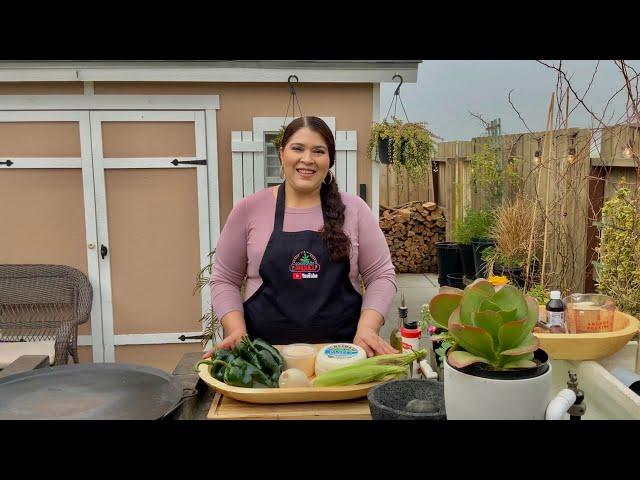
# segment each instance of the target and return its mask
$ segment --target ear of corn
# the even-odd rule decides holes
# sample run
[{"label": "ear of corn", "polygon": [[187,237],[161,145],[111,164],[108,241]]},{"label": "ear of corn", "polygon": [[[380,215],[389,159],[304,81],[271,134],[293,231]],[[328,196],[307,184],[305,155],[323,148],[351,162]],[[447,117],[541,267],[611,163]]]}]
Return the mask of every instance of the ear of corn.
[{"label": "ear of corn", "polygon": [[407,367],[400,365],[389,365],[353,364],[348,366],[326,372],[320,375],[314,380],[313,385],[318,387],[339,386],[353,385],[387,380],[404,377],[407,372]]},{"label": "ear of corn", "polygon": [[415,361],[420,361],[427,356],[427,349],[421,349],[419,350],[412,350],[408,352],[375,356],[355,362],[348,366],[361,365],[387,365],[406,366],[410,365]]}]

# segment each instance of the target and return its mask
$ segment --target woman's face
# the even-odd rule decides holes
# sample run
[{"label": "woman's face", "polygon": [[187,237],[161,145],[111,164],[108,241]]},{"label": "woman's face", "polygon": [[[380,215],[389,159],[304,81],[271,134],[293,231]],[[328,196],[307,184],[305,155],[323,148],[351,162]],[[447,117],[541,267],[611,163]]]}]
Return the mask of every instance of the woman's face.
[{"label": "woman's face", "polygon": [[304,126],[291,136],[287,144],[280,150],[280,154],[285,178],[288,184],[296,190],[302,193],[310,193],[319,189],[329,169],[330,159],[327,146],[322,136],[318,133]]}]

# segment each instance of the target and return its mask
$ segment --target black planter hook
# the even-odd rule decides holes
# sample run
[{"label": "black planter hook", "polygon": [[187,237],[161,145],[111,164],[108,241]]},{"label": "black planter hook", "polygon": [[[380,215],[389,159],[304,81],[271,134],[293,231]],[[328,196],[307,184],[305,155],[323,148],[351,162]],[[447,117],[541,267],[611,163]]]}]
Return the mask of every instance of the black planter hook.
[{"label": "black planter hook", "polygon": [[291,96],[292,95],[296,95],[295,86],[291,83],[291,79],[294,78],[296,82],[299,82],[299,78],[295,75],[290,75],[288,78],[287,82],[289,86]]},{"label": "black planter hook", "polygon": [[401,86],[403,83],[403,78],[401,75],[397,74],[395,74],[392,78],[392,80],[396,80],[394,79],[398,78],[400,79],[400,82],[397,87],[394,93],[395,96],[399,95],[400,90]]}]

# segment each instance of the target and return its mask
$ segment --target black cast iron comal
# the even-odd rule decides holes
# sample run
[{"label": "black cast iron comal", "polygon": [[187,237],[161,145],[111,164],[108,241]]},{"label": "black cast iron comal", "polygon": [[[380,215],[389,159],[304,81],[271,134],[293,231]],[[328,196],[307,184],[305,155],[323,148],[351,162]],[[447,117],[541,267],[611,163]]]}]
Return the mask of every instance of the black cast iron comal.
[{"label": "black cast iron comal", "polygon": [[78,364],[44,368],[12,375],[0,379],[0,420],[50,420],[54,419],[77,420],[147,420],[166,419],[178,409],[187,399],[197,395],[197,389],[182,389],[177,380],[163,370],[139,365],[104,363],[100,364]]}]

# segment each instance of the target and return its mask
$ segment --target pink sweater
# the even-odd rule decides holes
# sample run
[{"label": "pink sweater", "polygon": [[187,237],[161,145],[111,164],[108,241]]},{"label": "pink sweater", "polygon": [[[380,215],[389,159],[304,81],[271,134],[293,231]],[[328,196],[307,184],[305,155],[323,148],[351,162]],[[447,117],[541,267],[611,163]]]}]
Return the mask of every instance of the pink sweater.
[{"label": "pink sweater", "polygon": [[[266,188],[243,199],[234,206],[224,226],[216,248],[210,281],[212,304],[215,313],[220,318],[230,311],[243,311],[240,287],[246,275],[245,299],[249,298],[262,284],[259,267],[273,229],[276,201],[272,188]],[[385,238],[371,210],[361,198],[341,191],[346,210],[343,230],[351,238],[352,250],[350,261],[350,279],[356,291],[360,292],[358,274],[362,276],[366,289],[363,299],[362,309],[374,309],[385,318],[397,291],[394,267]],[[303,209],[285,208],[283,231],[292,232],[306,230],[319,231],[323,225],[321,206]]]}]

